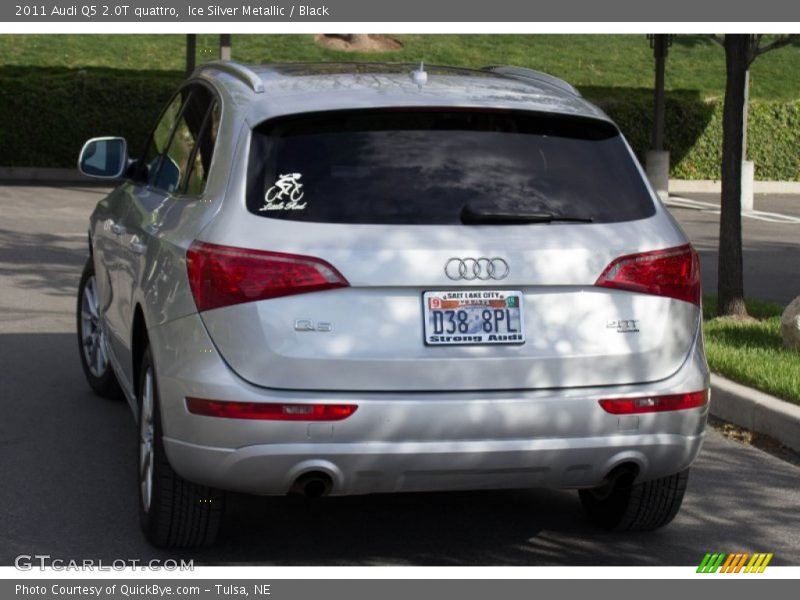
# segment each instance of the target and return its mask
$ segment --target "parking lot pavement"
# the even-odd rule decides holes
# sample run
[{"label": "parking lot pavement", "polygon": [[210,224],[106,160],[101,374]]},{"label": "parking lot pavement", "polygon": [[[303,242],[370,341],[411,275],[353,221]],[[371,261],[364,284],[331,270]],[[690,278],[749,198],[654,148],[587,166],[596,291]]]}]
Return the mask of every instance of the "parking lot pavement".
[{"label": "parking lot pavement", "polygon": [[55,188],[20,186],[0,186],[0,331],[7,333],[50,332],[71,330],[76,325],[73,310],[82,266],[88,254],[87,235],[89,215],[94,205],[108,191],[103,188]]},{"label": "parking lot pavement", "polygon": [[[753,208],[756,213],[770,213],[783,215],[800,218],[800,195],[794,194],[755,194]],[[714,205],[718,208],[720,204],[720,194],[716,193],[680,193],[671,197],[675,199],[687,199]]]},{"label": "parking lot pavement", "polygon": [[[760,212],[792,217],[799,222],[783,222],[745,216],[742,221],[744,282],[746,296],[773,301],[785,305],[800,294],[800,200],[800,196],[766,196],[758,195],[755,200],[755,209]],[[668,205],[672,213],[680,223],[700,254],[704,294],[716,295],[719,229],[718,195],[692,194],[682,194],[680,198],[686,198],[710,205],[687,208],[674,199]]]},{"label": "parking lot pavement", "polygon": [[[774,552],[773,565],[800,565],[800,533],[795,522],[800,509],[800,468],[711,431],[692,473],[683,510],[672,525],[654,533],[614,535],[595,530],[586,522],[574,492],[541,490],[393,495],[310,500],[233,496],[226,515],[227,533],[217,547],[189,552],[162,552],[147,546],[137,528],[135,427],[127,405],[94,397],[82,377],[74,329],[75,292],[86,251],[86,219],[102,191],[97,189],[0,187],[0,412],[0,565],[10,565],[19,554],[47,554],[60,559],[115,559],[186,558],[204,564],[353,565],[697,565],[706,552]],[[696,211],[683,216],[691,223],[700,216]],[[704,221],[695,222],[701,233]]]}]

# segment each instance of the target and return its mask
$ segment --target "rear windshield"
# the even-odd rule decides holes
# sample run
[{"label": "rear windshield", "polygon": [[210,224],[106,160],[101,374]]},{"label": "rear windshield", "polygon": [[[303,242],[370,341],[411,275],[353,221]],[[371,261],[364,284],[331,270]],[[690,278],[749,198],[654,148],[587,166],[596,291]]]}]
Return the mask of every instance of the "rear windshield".
[{"label": "rear windshield", "polygon": [[248,169],[247,206],[251,213],[268,218],[331,223],[376,224],[460,224],[466,206],[479,201],[483,207],[494,204],[505,212],[517,210],[596,222],[618,222],[644,218],[654,214],[655,208],[633,160],[615,126],[601,121],[533,113],[403,109],[399,110],[329,112],[268,121],[253,130]]}]

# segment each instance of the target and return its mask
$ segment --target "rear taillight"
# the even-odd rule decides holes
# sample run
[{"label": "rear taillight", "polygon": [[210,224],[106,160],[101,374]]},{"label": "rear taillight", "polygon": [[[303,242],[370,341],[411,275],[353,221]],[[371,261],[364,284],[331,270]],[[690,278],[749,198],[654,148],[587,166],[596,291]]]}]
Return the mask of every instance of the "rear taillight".
[{"label": "rear taillight", "polygon": [[225,401],[186,397],[186,405],[189,412],[193,414],[212,417],[224,418],[258,420],[303,421],[338,421],[348,418],[357,410],[357,406],[350,404],[299,404],[265,403]]},{"label": "rear taillight", "polygon": [[196,241],[187,250],[187,268],[190,285],[198,310],[202,311],[247,302],[348,286],[346,279],[332,266],[323,260],[312,257],[225,246]]},{"label": "rear taillight", "polygon": [[597,286],[620,289],[668,297],[688,302],[700,306],[701,286],[699,257],[690,244],[682,246],[661,250],[623,256],[613,261],[603,272],[596,282]]},{"label": "rear taillight", "polygon": [[709,395],[709,389],[696,392],[681,394],[636,397],[632,398],[606,399],[599,400],[600,406],[607,412],[613,414],[631,414],[648,413],[681,410],[701,407],[708,403]]}]

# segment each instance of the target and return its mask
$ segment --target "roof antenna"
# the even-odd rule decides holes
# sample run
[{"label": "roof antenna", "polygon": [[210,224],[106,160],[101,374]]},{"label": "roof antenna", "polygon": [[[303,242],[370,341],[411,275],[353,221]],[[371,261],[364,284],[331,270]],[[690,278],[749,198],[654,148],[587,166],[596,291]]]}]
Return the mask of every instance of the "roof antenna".
[{"label": "roof antenna", "polygon": [[421,61],[418,69],[411,71],[411,77],[412,81],[421,89],[423,85],[427,84],[428,77],[428,73],[424,69],[424,61]]}]

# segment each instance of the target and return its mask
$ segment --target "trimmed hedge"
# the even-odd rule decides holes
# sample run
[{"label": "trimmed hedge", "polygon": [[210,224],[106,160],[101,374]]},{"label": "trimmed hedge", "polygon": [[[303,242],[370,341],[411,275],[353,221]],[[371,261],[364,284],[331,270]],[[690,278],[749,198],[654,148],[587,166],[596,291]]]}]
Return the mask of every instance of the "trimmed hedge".
[{"label": "trimmed hedge", "polygon": [[47,69],[7,67],[0,69],[0,152],[0,165],[34,167],[75,167],[81,147],[88,138],[105,135],[119,135],[127,138],[133,155],[140,151],[163,105],[182,81],[182,73],[155,71],[117,71],[110,69]]},{"label": "trimmed hedge", "polygon": [[[122,135],[128,140],[133,155],[140,150],[160,109],[181,82],[183,73],[172,71],[124,71],[109,69],[86,69],[2,67],[0,73],[0,141],[0,166],[74,167],[80,148],[87,138],[102,135]],[[719,179],[722,141],[722,99],[704,100],[695,91],[681,90],[666,93],[665,147],[671,151],[671,176],[688,179]],[[786,102],[755,101],[750,103],[748,155],[756,164],[756,179],[800,181],[800,101]],[[650,145],[653,95],[650,89],[598,88],[582,88],[585,96],[602,107],[620,126],[641,160]]]},{"label": "trimmed hedge", "polygon": [[[719,179],[722,150],[723,99],[702,100],[689,92],[667,93],[664,145],[670,152],[672,177],[683,179]],[[784,102],[750,101],[748,115],[748,158],[755,162],[757,180],[800,181],[800,101]],[[598,104],[617,122],[641,160],[650,145],[653,106],[652,91],[648,90],[646,94],[636,93],[614,98],[590,97]]]}]

